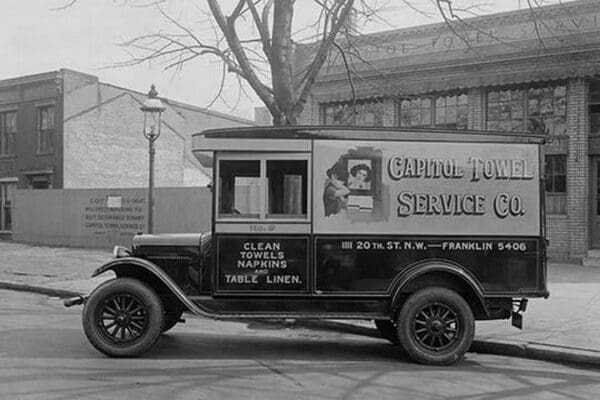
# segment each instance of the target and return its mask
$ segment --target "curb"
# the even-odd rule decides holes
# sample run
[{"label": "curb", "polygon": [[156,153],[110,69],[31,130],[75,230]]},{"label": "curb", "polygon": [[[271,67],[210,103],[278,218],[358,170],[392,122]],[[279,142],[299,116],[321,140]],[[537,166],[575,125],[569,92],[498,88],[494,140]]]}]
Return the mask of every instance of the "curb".
[{"label": "curb", "polygon": [[41,294],[54,297],[67,298],[81,295],[81,293],[63,289],[58,289],[14,282],[0,281],[0,289],[5,289],[10,290],[30,292]]},{"label": "curb", "polygon": [[[475,339],[470,347],[469,352],[484,354],[498,355],[566,364],[570,364],[584,366],[600,366],[600,351],[589,350],[531,342],[503,341],[487,340]],[[379,332],[373,328],[336,321],[324,320],[297,320],[293,325],[310,329],[324,329],[353,334],[378,338],[382,338]]]},{"label": "curb", "polygon": [[474,340],[469,351],[484,354],[500,355],[553,362],[567,364],[573,364],[587,366],[600,366],[600,351],[586,350],[567,347],[550,345],[532,342],[518,342],[485,340]]}]

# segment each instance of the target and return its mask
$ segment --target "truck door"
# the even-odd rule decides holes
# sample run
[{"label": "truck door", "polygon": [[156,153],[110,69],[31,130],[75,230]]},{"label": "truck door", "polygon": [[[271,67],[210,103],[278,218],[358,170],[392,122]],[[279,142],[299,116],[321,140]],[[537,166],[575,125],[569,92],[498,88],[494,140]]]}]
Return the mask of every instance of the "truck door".
[{"label": "truck door", "polygon": [[306,294],[309,289],[309,276],[308,269],[310,250],[309,241],[311,229],[310,200],[310,153],[260,153],[233,152],[217,154],[217,192],[215,216],[216,254],[216,292],[222,294],[267,295]]}]

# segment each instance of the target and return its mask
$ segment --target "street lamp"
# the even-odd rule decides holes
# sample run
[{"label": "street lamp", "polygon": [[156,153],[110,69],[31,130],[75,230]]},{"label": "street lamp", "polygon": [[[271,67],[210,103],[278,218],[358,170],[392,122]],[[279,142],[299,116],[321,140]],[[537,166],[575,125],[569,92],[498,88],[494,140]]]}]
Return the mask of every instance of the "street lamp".
[{"label": "street lamp", "polygon": [[153,233],[153,198],[154,176],[154,158],[155,152],[154,143],[161,133],[161,115],[165,108],[160,99],[157,98],[158,93],[154,84],[152,84],[146,100],[140,108],[144,113],[144,121],[143,134],[149,143],[149,174],[148,197],[148,233]]}]

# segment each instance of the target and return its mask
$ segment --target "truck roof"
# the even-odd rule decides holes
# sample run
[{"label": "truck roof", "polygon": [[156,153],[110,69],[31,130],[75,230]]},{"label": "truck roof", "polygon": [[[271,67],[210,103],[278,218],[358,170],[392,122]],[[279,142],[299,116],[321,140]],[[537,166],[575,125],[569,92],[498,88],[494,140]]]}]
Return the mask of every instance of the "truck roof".
[{"label": "truck roof", "polygon": [[[472,130],[458,130],[434,128],[367,127],[347,126],[349,127],[310,125],[312,126],[295,126],[275,127],[271,126],[241,127],[206,130],[193,135],[194,150],[207,150],[207,148],[194,145],[209,139],[218,139],[253,140],[257,139],[298,140],[366,140],[389,141],[437,141],[470,142],[526,143],[545,144],[546,136],[526,133]],[[240,150],[244,147],[240,143]]]}]

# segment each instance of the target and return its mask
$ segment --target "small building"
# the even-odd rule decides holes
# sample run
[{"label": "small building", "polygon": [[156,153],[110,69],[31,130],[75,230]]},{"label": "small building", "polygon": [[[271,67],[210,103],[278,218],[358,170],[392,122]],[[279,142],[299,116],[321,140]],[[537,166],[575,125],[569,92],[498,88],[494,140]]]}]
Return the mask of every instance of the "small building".
[{"label": "small building", "polygon": [[[600,249],[600,9],[597,0],[581,0],[472,18],[448,24],[442,23],[377,33],[354,38],[354,51],[369,63],[360,62],[348,53],[349,71],[341,57],[329,61],[316,82],[301,119],[302,124],[336,124],[469,129],[540,133],[548,136],[545,151],[547,230],[550,256],[561,259],[578,259],[595,255],[594,249]],[[310,47],[297,47],[297,60],[301,63]]]},{"label": "small building", "polygon": [[[13,199],[15,189],[58,189],[133,188],[146,187],[148,183],[148,143],[142,134],[144,119],[140,107],[146,98],[146,94],[102,82],[95,76],[67,69],[39,74],[0,80],[0,231],[6,236],[11,230]],[[210,182],[211,172],[205,170],[191,153],[191,133],[210,128],[254,125],[252,121],[163,98],[166,109],[163,114],[161,135],[156,144],[155,185],[164,187],[201,186]]]}]

